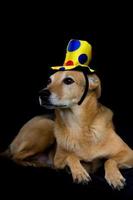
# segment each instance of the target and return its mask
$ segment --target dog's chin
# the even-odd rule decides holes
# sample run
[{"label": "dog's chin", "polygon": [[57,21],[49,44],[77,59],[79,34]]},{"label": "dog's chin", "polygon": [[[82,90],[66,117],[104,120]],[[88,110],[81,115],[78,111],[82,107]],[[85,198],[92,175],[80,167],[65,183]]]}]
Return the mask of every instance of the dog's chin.
[{"label": "dog's chin", "polygon": [[56,108],[52,105],[48,104],[41,104],[41,106],[47,109],[54,109]]},{"label": "dog's chin", "polygon": [[62,109],[69,108],[73,105],[65,104],[56,104],[52,103],[49,101],[44,101],[39,98],[39,102],[40,106],[41,106],[47,109]]},{"label": "dog's chin", "polygon": [[60,105],[46,104],[42,104],[44,105],[40,105],[48,109],[62,109],[69,108],[69,106],[65,105]]},{"label": "dog's chin", "polygon": [[41,102],[40,105],[45,108],[48,109],[64,109],[69,107],[70,106],[64,105],[56,105],[49,103],[45,103]]}]

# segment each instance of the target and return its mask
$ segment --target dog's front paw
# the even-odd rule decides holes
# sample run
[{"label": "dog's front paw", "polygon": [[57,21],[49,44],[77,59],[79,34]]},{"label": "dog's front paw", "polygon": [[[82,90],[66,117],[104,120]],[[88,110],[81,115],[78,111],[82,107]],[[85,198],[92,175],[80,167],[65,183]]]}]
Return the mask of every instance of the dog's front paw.
[{"label": "dog's front paw", "polygon": [[124,178],[120,172],[121,171],[116,171],[113,173],[109,173],[109,172],[105,174],[105,178],[109,185],[114,189],[118,189],[119,190],[123,189],[123,188],[125,184],[126,179]]},{"label": "dog's front paw", "polygon": [[77,183],[81,183],[85,184],[89,182],[91,179],[90,175],[89,175],[85,169],[81,166],[77,168],[72,172],[73,180],[73,181]]}]

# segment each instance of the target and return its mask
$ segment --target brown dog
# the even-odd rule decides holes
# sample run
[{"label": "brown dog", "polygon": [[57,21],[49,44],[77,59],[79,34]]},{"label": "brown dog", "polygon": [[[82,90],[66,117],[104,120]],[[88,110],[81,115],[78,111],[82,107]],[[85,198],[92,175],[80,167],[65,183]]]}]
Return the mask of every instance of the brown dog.
[{"label": "brown dog", "polygon": [[57,148],[56,153],[54,159],[54,164],[56,168],[64,168],[65,166],[69,166],[74,181],[82,182],[86,182],[91,179],[89,174],[86,170],[81,163],[81,161],[90,162],[97,161],[103,158],[107,159],[106,160],[104,165],[105,169],[105,179],[107,180],[108,184],[115,188],[120,189],[124,186],[125,180],[121,173],[118,169],[125,168],[129,168],[133,167],[133,152],[128,146],[116,133],[113,126],[112,119],[112,111],[98,103],[98,99],[101,94],[101,86],[100,81],[96,74],[90,75],[88,77],[89,86],[89,91],[82,104],[78,106],[78,103],[83,93],[85,86],[85,80],[82,72],[74,71],[60,71],[52,75],[50,79],[49,84],[42,92],[40,97],[40,101],[41,105],[50,108],[55,108],[56,116],[54,131],[57,143]]},{"label": "brown dog", "polygon": [[[115,132],[113,127],[112,120],[113,114],[111,110],[99,104],[97,100],[101,94],[101,87],[99,78],[95,74],[88,77],[89,83],[89,91],[83,102],[79,107],[78,103],[84,90],[85,84],[84,75],[80,72],[69,71],[65,72],[58,72],[52,76],[51,75],[50,83],[44,91],[43,89],[40,98],[41,105],[50,108],[55,108],[56,112],[56,120],[55,122],[47,118],[46,116],[36,117],[25,124],[21,129],[18,134],[9,147],[8,151],[5,152],[11,155],[13,160],[22,165],[43,166],[51,166],[49,163],[53,165],[53,157],[54,159],[54,164],[56,168],[63,168],[67,165],[71,170],[74,181],[83,182],[89,181],[90,177],[88,173],[90,170],[95,171],[99,165],[99,161],[103,158],[106,158],[105,167],[105,177],[108,183],[115,188],[121,189],[124,185],[125,180],[118,168],[126,168],[133,167],[133,152],[120,138]],[[50,150],[47,154],[43,153],[55,140],[55,136],[57,141],[57,145],[56,156],[55,153],[55,149]],[[92,163],[91,167],[83,162],[81,161]]]}]

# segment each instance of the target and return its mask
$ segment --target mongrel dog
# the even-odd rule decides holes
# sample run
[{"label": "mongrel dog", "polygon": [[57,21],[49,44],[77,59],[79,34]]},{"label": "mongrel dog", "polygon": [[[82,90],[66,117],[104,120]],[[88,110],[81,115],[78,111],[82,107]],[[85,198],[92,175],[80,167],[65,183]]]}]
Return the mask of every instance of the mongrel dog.
[{"label": "mongrel dog", "polygon": [[48,86],[41,91],[40,98],[40,104],[48,108],[54,108],[56,116],[54,128],[54,133],[57,143],[57,147],[56,152],[54,158],[54,166],[59,169],[68,166],[70,169],[74,181],[83,182],[87,182],[91,180],[91,177],[82,164],[81,161],[96,163],[103,158],[107,159],[104,164],[105,172],[105,178],[109,185],[115,188],[119,189],[123,188],[125,183],[125,179],[122,175],[119,169],[125,168],[129,168],[133,167],[133,151],[128,146],[116,133],[112,122],[112,118],[113,114],[111,110],[97,102],[101,94],[101,86],[100,81],[97,75],[95,74],[88,75],[88,92],[84,100],[81,105],[77,105],[84,91],[85,85],[85,79],[83,73],[78,71],[59,71],[50,77]]},{"label": "mongrel dog", "polygon": [[[97,98],[100,97],[101,91],[100,79],[95,75],[91,75],[88,77],[89,83],[89,91],[86,98],[80,106],[77,103],[83,93],[85,81],[82,73],[80,72],[68,71],[70,72],[58,72],[49,79],[49,83],[47,88],[41,91],[40,98],[40,104],[43,106],[56,109],[56,122],[53,121],[46,116],[36,117],[32,119],[23,126],[16,137],[10,145],[8,150],[4,154],[11,156],[13,160],[22,165],[29,165],[38,167],[53,166],[53,158],[56,168],[62,168],[68,165],[71,169],[74,180],[85,182],[89,180],[89,176],[85,169],[89,172],[94,172],[99,166],[99,162],[101,158],[106,158],[107,160],[105,164],[105,176],[110,185],[118,189],[123,187],[125,180],[119,172],[118,168],[128,167],[132,167],[132,150],[117,136],[112,127],[112,116],[113,114],[111,110],[101,105],[97,102]],[[54,160],[55,148],[51,147],[46,154],[46,149],[54,143],[56,135],[58,146],[56,155]],[[84,163],[80,164],[80,161],[87,161]],[[54,135],[54,128],[55,129],[55,137]]]}]

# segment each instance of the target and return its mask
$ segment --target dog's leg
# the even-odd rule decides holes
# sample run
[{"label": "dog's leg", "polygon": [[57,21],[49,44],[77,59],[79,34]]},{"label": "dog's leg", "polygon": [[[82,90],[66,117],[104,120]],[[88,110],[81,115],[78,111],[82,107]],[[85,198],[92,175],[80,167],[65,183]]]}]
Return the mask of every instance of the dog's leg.
[{"label": "dog's leg", "polygon": [[117,162],[113,159],[108,159],[105,163],[105,178],[109,185],[115,189],[118,189],[119,190],[123,188],[125,183],[125,178],[124,178],[119,170]]},{"label": "dog's leg", "polygon": [[65,161],[68,153],[64,150],[58,146],[57,147],[54,159],[54,164],[55,168],[60,169],[61,169],[65,168],[66,164]]},{"label": "dog's leg", "polygon": [[80,162],[79,158],[75,155],[71,154],[72,155],[68,155],[67,159],[66,157],[66,161],[67,167],[68,165],[71,171],[74,182],[82,183],[86,183],[90,181],[91,179],[90,175],[88,174],[86,170],[82,165]]},{"label": "dog's leg", "polygon": [[80,162],[79,158],[75,155],[71,154],[71,153],[61,149],[59,146],[58,148],[55,155],[54,160],[54,164],[55,168],[59,169],[63,169],[66,165],[67,166],[69,167],[72,174],[73,180],[76,182],[81,183],[79,182],[85,183],[89,181],[90,180],[91,180],[90,176],[89,175],[85,169]]},{"label": "dog's leg", "polygon": [[125,178],[124,178],[119,170],[119,168],[129,168],[133,166],[133,150],[132,152],[129,148],[129,150],[126,150],[121,152],[115,156],[109,159],[105,162],[105,179],[107,180],[108,184],[112,186],[114,188],[119,190],[123,188],[125,184]]},{"label": "dog's leg", "polygon": [[54,168],[53,160],[54,158],[55,152],[55,148],[50,149],[52,150],[48,150],[50,151],[46,153],[46,152],[35,155],[31,157],[29,157],[26,159],[13,159],[13,161],[20,165],[25,166],[40,167],[47,167]]}]

